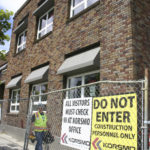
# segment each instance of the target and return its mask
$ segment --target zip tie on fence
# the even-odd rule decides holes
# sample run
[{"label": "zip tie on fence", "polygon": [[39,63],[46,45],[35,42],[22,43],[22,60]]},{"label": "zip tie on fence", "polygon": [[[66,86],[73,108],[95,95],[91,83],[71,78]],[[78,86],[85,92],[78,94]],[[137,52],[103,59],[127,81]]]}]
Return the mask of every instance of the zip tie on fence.
[{"label": "zip tie on fence", "polygon": [[[104,80],[106,81],[101,81],[95,82],[88,84],[83,85],[70,88],[63,89],[59,90],[54,90],[46,93],[40,94],[40,96],[42,96],[55,93],[62,92],[63,92],[76,89],[81,88],[88,86],[90,86],[102,83],[110,83],[117,84],[121,84],[125,83],[123,84],[131,83],[129,84],[134,83],[143,83],[146,81],[144,80],[139,80],[135,81],[137,80],[122,81],[116,81]],[[38,97],[39,95],[31,95],[31,97]]]}]

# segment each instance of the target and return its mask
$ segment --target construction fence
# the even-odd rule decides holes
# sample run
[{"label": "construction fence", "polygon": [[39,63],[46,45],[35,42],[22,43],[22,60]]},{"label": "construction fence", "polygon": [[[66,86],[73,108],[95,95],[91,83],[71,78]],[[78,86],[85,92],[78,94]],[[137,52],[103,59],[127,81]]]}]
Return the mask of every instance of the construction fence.
[{"label": "construction fence", "polygon": [[[49,92],[41,95],[37,94],[31,96],[30,101],[28,113],[27,127],[25,137],[24,150],[28,150],[29,138],[29,130],[31,123],[31,119],[33,114],[38,111],[38,104],[41,103],[45,106],[43,111],[47,114],[48,122],[51,126],[50,130],[51,134],[55,137],[59,137],[59,142],[54,144],[60,144],[67,147],[71,149],[89,150],[102,149],[109,150],[109,149],[146,150],[148,149],[148,84],[146,80],[140,80],[138,81],[101,81],[89,84],[83,86],[79,86],[67,89],[58,90]],[[47,149],[50,142],[47,142]]]}]

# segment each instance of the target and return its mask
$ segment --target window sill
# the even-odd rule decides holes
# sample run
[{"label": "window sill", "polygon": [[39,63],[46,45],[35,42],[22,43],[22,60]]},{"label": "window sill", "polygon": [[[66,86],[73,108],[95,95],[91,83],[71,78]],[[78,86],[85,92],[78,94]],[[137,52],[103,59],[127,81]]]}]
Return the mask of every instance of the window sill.
[{"label": "window sill", "polygon": [[39,42],[51,34],[52,34],[52,31],[49,32],[40,38],[35,40],[34,43],[35,44]]},{"label": "window sill", "polygon": [[26,49],[25,47],[24,49],[23,49],[17,53],[16,52],[13,56],[15,57],[20,54],[24,52]]},{"label": "window sill", "polygon": [[11,112],[6,114],[8,116],[18,117],[19,116],[19,112],[12,112],[14,113]]},{"label": "window sill", "polygon": [[[101,2],[99,1],[97,1],[97,2],[83,10],[74,16],[70,18],[68,18],[67,23],[69,23],[82,15],[95,7]],[[69,17],[70,17],[70,16],[69,15]]]}]

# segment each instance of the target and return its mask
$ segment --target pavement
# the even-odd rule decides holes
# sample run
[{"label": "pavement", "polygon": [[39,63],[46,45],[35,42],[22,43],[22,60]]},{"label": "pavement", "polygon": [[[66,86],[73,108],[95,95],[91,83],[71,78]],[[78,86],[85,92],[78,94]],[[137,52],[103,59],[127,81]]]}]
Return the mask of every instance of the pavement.
[{"label": "pavement", "polygon": [[[11,136],[4,132],[0,132],[0,150],[23,150],[24,141],[17,139],[12,136]],[[53,143],[49,145],[49,150],[76,150],[62,145],[59,143],[59,139],[55,138],[55,142],[53,142]],[[28,149],[30,150],[34,150],[35,148],[35,144],[29,143]]]},{"label": "pavement", "polygon": [[[11,126],[4,124],[0,124],[0,150],[23,150],[24,142],[25,129],[23,129]],[[61,144],[60,143],[60,138],[56,136],[55,137],[54,136],[55,140],[52,144],[49,144],[49,150],[78,150],[76,149],[64,146]],[[30,142],[29,141],[28,149],[31,150],[35,150],[35,146],[36,142],[34,144]],[[43,150],[45,149],[44,147]]]}]

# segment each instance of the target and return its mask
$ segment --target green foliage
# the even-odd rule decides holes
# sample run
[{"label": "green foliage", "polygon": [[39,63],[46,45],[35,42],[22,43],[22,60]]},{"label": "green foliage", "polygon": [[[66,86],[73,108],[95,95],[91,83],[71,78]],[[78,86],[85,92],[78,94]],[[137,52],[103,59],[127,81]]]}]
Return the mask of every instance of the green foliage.
[{"label": "green foliage", "polygon": [[[5,40],[9,41],[10,39],[10,37],[9,36],[5,34],[11,27],[11,23],[9,23],[10,18],[13,14],[13,12],[11,11],[7,11],[9,10],[4,11],[3,9],[0,9],[0,45],[4,45],[5,44],[4,41]],[[1,51],[0,53],[0,56],[3,54],[3,51],[1,55]]]},{"label": "green foliage", "polygon": [[5,50],[1,50],[0,53],[0,59],[2,60],[6,60],[6,51]]}]

